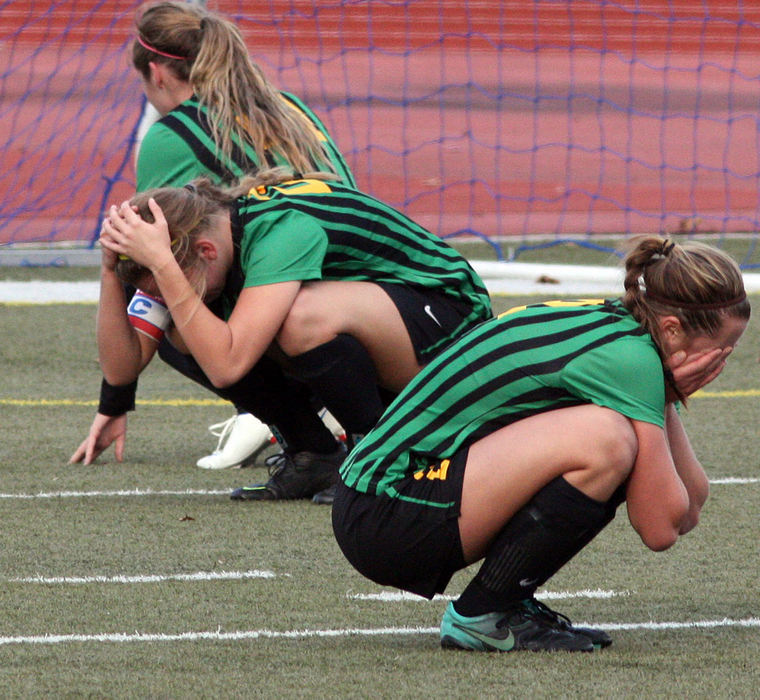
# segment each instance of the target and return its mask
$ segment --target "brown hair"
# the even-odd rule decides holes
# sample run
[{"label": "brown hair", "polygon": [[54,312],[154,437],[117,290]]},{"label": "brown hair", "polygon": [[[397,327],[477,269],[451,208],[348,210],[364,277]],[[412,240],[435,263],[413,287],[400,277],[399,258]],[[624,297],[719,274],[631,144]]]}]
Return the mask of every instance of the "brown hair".
[{"label": "brown hair", "polygon": [[[239,184],[229,187],[218,186],[206,177],[198,178],[181,188],[173,187],[156,188],[137,193],[130,201],[142,219],[150,223],[154,223],[154,217],[148,205],[149,198],[153,198],[160,207],[168,224],[174,256],[195,291],[202,298],[205,292],[205,261],[198,253],[193,243],[213,225],[213,217],[225,214],[237,198],[244,197],[253,189],[274,185],[293,179],[295,174],[284,166],[260,171],[254,175],[244,177]],[[120,259],[117,264],[116,273],[122,281],[137,287],[151,271],[129,259]],[[314,172],[300,177],[334,181],[337,177],[330,173]]]},{"label": "brown hair", "polygon": [[679,244],[672,240],[656,236],[646,236],[633,240],[633,246],[626,256],[623,304],[653,338],[662,352],[663,345],[657,321],[663,314],[677,317],[687,333],[702,333],[711,336],[719,332],[726,317],[746,319],[750,318],[750,305],[745,293],[742,274],[736,262],[723,251],[708,245],[691,241]]},{"label": "brown hair", "polygon": [[[206,291],[205,268],[205,260],[198,253],[194,245],[198,237],[211,228],[213,222],[212,217],[225,213],[225,203],[211,196],[205,196],[193,184],[180,188],[157,188],[138,193],[130,200],[130,204],[137,208],[137,212],[142,219],[151,224],[155,220],[147,202],[152,197],[160,207],[168,223],[174,256],[195,291],[202,298]],[[122,258],[117,262],[116,273],[123,282],[138,287],[143,279],[150,274],[150,270],[127,258]]]},{"label": "brown hair", "polygon": [[286,103],[258,65],[252,62],[242,36],[234,24],[194,3],[166,0],[161,2],[143,5],[136,16],[137,38],[133,44],[132,57],[134,67],[147,79],[150,75],[149,62],[166,64],[180,80],[190,83],[199,101],[208,111],[212,136],[219,152],[229,160],[233,150],[233,133],[240,142],[249,144],[255,151],[259,164],[267,164],[267,149],[277,152],[297,171],[304,172],[314,170],[316,166],[333,169],[330,158],[312,125],[305,117]]}]

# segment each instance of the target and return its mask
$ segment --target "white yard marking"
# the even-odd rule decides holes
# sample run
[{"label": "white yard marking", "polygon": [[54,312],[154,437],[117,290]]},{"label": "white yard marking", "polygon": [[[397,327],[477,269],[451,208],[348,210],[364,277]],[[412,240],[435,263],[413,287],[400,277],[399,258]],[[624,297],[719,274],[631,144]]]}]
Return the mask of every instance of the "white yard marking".
[{"label": "white yard marking", "polygon": [[[229,495],[232,490],[207,489],[155,490],[147,489],[108,490],[100,491],[67,491],[28,493],[0,493],[0,499],[17,499],[22,500],[68,498],[110,497],[193,496],[206,496]],[[743,485],[760,483],[760,478],[744,477],[724,477],[710,480],[710,484],[717,485]]]},{"label": "white yard marking", "polygon": [[[362,637],[388,635],[438,635],[440,630],[436,627],[347,628],[341,629],[276,631],[268,629],[224,632],[220,631],[209,631],[178,633],[114,633],[92,634],[52,634],[32,636],[14,636],[0,637],[0,645],[23,644],[58,644],[94,642],[99,643],[171,642],[206,640],[213,641],[234,641],[264,639],[295,639],[318,638]],[[721,627],[736,627],[753,628],[760,627],[760,618],[750,618],[739,620],[724,618],[719,620],[654,622],[593,624],[597,628],[607,630],[642,630],[657,631],[679,629],[707,629]]]},{"label": "white yard marking", "polygon": [[[541,592],[536,594],[535,598],[546,600],[558,600],[574,598],[584,598],[603,599],[630,595],[629,591],[605,591],[598,589],[594,590],[585,590],[573,592]],[[350,599],[367,600],[385,602],[429,602],[426,598],[404,591],[384,591],[379,593],[357,594],[349,594]],[[436,595],[433,600],[449,601],[455,600],[458,596],[448,595]]]},{"label": "white yard marking", "polygon": [[41,492],[36,494],[10,493],[0,493],[0,499],[20,499],[24,500],[37,499],[104,497],[149,496],[189,496],[229,495],[232,489],[222,490],[194,489],[173,490],[132,489],[128,490],[84,491]]},{"label": "white yard marking", "polygon": [[43,576],[8,578],[3,581],[11,583],[52,584],[67,584],[114,583],[123,584],[146,583],[157,583],[169,581],[184,581],[188,582],[203,581],[260,579],[264,578],[269,579],[277,577],[274,572],[265,570],[251,570],[247,571],[220,571],[200,572],[181,574],[153,575],[84,576],[80,577],[47,577]]}]

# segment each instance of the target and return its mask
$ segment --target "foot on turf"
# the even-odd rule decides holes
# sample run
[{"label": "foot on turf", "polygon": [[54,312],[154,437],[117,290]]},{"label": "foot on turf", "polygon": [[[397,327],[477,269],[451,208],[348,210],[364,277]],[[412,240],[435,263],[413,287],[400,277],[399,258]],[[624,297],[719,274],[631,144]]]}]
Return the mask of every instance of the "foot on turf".
[{"label": "foot on turf", "polygon": [[288,500],[309,498],[335,484],[338,478],[338,470],[346,455],[345,447],[341,445],[332,453],[324,455],[306,451],[298,452],[293,455],[284,452],[267,459],[270,470],[270,479],[264,484],[256,484],[236,489],[231,494],[231,500]]},{"label": "foot on turf", "polygon": [[320,505],[332,505],[336,496],[337,482],[326,489],[316,493],[312,498],[312,503]]},{"label": "foot on turf", "polygon": [[451,649],[506,652],[523,650],[538,651],[593,651],[594,647],[590,639],[584,635],[571,631],[561,629],[542,612],[535,610],[529,601],[520,601],[508,610],[471,617],[462,616],[455,611],[453,603],[449,603],[443,617],[441,625],[441,647]]},{"label": "foot on turf", "polygon": [[531,597],[526,603],[552,621],[556,624],[558,628],[565,631],[569,631],[584,635],[590,639],[595,648],[604,648],[609,647],[612,643],[612,638],[605,632],[599,629],[587,627],[578,627],[573,625],[568,617],[553,610],[543,603]]}]

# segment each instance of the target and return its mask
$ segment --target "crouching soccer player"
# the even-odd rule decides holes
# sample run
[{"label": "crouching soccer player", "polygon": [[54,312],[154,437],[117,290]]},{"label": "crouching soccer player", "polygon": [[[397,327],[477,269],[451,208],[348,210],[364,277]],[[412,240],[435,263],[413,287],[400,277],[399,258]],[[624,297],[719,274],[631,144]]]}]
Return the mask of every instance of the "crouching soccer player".
[{"label": "crouching soccer player", "polygon": [[603,629],[579,628],[535,599],[534,592],[594,538],[611,521],[619,504],[625,500],[631,524],[649,548],[663,551],[695,526],[708,493],[708,480],[692,449],[674,404],[717,377],[746,326],[751,312],[738,266],[723,252],[691,242],[682,246],[655,236],[640,240],[626,258],[625,294],[620,300],[546,303],[517,309],[475,327],[440,354],[416,376],[344,463],[332,513],[335,536],[345,555],[359,572],[381,585],[391,585],[430,598],[444,590],[454,572],[482,559],[484,563],[459,598],[447,607],[441,625],[441,644],[448,648],[495,651],[530,650],[589,651],[612,642]]}]

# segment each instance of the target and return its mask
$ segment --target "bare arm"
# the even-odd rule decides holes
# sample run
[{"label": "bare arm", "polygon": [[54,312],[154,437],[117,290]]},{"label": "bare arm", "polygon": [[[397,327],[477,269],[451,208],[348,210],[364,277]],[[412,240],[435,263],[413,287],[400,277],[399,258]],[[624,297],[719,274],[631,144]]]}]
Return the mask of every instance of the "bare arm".
[{"label": "bare arm", "polygon": [[246,288],[242,291],[227,322],[220,319],[211,312],[192,289],[177,265],[175,269],[165,269],[154,275],[158,286],[171,311],[175,326],[186,346],[214,386],[225,387],[236,382],[250,370],[268,349],[285,319],[300,288],[300,282],[286,282]]},{"label": "bare arm", "polygon": [[[149,203],[156,224],[145,223],[127,204],[110,208],[101,239],[103,245],[115,254],[123,253],[150,270],[161,295],[171,314],[175,328],[189,351],[215,386],[222,387],[232,384],[246,374],[268,349],[291,308],[301,286],[301,281],[290,281],[243,289],[228,321],[221,320],[208,309],[190,284],[171,252],[168,225],[158,204],[151,199]],[[207,257],[208,269],[217,273],[227,274],[218,257]],[[130,360],[133,370],[138,369],[143,358],[132,344],[130,348]],[[125,329],[112,329],[108,331],[120,333]],[[132,380],[121,378],[121,384]]]},{"label": "bare arm", "polygon": [[689,495],[676,469],[666,435],[665,430],[653,424],[632,420],[638,443],[638,453],[627,486],[627,508],[630,522],[645,544],[652,550],[661,551],[673,545],[681,532],[689,511]]},{"label": "bare arm", "polygon": [[689,499],[689,506],[687,515],[681,523],[680,534],[686,534],[698,524],[700,512],[709,495],[709,481],[691,446],[688,436],[685,430],[680,417],[671,403],[666,408],[666,432],[676,471],[684,485]]},{"label": "bare arm", "polygon": [[157,348],[157,342],[137,332],[129,322],[127,311],[127,301],[123,287],[114,270],[116,257],[114,253],[104,248],[101,269],[100,296],[97,316],[96,333],[100,365],[106,380],[113,385],[124,385],[133,382],[152,358]]}]

